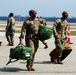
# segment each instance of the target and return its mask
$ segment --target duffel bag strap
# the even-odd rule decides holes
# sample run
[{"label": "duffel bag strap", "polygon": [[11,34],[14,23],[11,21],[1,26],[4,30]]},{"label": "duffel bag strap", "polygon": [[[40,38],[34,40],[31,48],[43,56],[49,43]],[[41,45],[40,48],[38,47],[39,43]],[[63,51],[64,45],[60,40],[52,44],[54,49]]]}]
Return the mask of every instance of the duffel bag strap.
[{"label": "duffel bag strap", "polygon": [[17,59],[13,61],[10,61],[13,59],[9,59],[8,64],[7,62],[6,66],[10,63],[12,63],[18,61],[20,59]]},{"label": "duffel bag strap", "polygon": [[26,46],[22,44],[18,44],[15,48],[20,47],[24,47]]}]

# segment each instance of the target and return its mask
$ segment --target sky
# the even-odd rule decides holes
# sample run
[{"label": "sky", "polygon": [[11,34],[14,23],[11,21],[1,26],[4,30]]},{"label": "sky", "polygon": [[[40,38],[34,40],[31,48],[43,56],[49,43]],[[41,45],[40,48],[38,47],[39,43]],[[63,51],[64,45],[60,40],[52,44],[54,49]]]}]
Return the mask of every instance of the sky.
[{"label": "sky", "polygon": [[11,14],[11,12],[14,13],[15,17],[17,15],[25,16],[29,16],[29,12],[28,14],[29,10],[33,9],[37,12],[37,16],[48,17],[61,17],[62,16],[62,12],[65,11],[67,11],[70,18],[71,17],[76,17],[76,0],[0,0],[0,16],[8,16],[10,12]]}]

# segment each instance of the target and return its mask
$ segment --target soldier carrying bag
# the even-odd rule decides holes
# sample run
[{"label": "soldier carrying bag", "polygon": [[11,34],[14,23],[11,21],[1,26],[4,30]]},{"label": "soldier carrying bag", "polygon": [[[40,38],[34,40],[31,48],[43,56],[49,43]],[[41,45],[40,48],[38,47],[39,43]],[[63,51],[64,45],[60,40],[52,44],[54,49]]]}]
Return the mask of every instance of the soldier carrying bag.
[{"label": "soldier carrying bag", "polygon": [[[18,46],[14,48],[12,48],[10,49],[10,53],[9,58],[10,56],[9,62],[5,65],[9,65],[7,64],[15,62],[21,59],[22,60],[27,60],[32,59],[32,53],[33,55],[32,48],[28,47],[26,47],[22,44],[18,44]],[[12,61],[10,60],[15,59],[17,60]]]}]

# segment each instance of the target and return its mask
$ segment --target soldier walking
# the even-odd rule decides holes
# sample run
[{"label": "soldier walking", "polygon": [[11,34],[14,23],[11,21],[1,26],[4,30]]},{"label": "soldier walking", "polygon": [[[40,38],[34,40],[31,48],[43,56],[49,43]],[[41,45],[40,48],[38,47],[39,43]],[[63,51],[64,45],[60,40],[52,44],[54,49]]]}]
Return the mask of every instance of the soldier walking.
[{"label": "soldier walking", "polygon": [[5,36],[6,34],[6,38],[8,42],[7,46],[13,46],[14,44],[14,39],[15,27],[15,19],[13,17],[13,13],[10,13],[9,15],[9,19],[7,21],[6,32]]},{"label": "soldier walking", "polygon": [[[43,41],[39,40],[45,45],[44,49],[47,49],[48,47],[47,43],[44,39]],[[39,23],[46,25],[47,25],[45,20],[43,18],[42,20],[44,20]],[[38,19],[42,19],[38,16],[37,17]],[[44,23],[43,24],[43,22],[44,22]]]},{"label": "soldier walking", "polygon": [[[24,37],[25,28],[26,30],[25,41],[26,47],[31,47],[33,51],[33,54],[32,59],[27,60],[27,65],[26,66],[29,71],[35,71],[35,69],[33,67],[34,60],[35,56],[35,52],[36,53],[39,46],[38,34],[37,36],[39,30],[39,19],[35,17],[37,16],[35,15],[38,13],[34,10],[30,10],[29,12],[29,16],[30,16],[23,24],[21,31],[20,39],[20,41],[21,39],[20,44],[22,43],[22,40]],[[40,22],[43,22],[44,24],[44,20],[42,19],[40,19]]]},{"label": "soldier walking", "polygon": [[67,31],[67,24],[68,26],[66,19],[68,16],[68,14],[65,10],[62,14],[62,17],[60,19],[56,20],[53,26],[54,37],[55,39],[56,52],[56,56],[54,56],[54,62],[57,64],[62,64],[64,63],[60,61],[60,59],[62,55],[63,48],[65,43],[65,41],[67,38],[66,29]]}]

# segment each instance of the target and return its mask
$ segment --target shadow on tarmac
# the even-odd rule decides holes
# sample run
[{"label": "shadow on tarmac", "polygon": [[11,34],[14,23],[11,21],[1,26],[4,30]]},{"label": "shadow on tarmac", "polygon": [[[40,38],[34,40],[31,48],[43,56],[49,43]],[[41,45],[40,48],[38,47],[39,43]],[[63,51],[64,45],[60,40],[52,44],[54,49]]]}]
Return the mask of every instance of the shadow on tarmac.
[{"label": "shadow on tarmac", "polygon": [[14,67],[15,68],[11,67],[2,67],[4,68],[0,68],[0,71],[3,72],[13,72],[24,71],[28,71],[25,69],[16,68]]},{"label": "shadow on tarmac", "polygon": [[[40,62],[34,62],[34,64],[54,64],[54,62],[48,61],[44,61]],[[19,62],[22,64],[26,64],[26,62]]]},{"label": "shadow on tarmac", "polygon": [[[0,68],[0,72],[14,72],[25,71],[23,72],[27,71],[29,70],[17,68],[14,68],[10,67],[12,68],[6,67],[2,67],[4,68]],[[56,74],[59,73],[57,74],[65,73],[69,73],[67,74],[72,73],[74,74],[75,73],[76,75],[76,71],[56,71],[44,72],[35,72],[34,70],[34,73],[52,73]],[[27,73],[32,73],[32,71],[31,71]]]},{"label": "shadow on tarmac", "polygon": [[[2,67],[4,68],[0,68],[0,72],[14,72],[25,71],[29,71],[27,69],[23,69],[14,67]],[[44,61],[40,62],[34,62],[34,64],[55,64],[53,62],[49,61]],[[22,64],[26,64],[26,62],[19,62]]]}]

